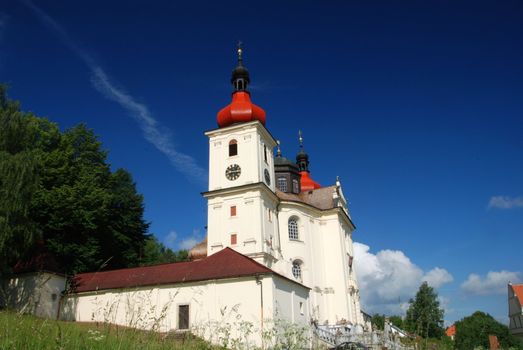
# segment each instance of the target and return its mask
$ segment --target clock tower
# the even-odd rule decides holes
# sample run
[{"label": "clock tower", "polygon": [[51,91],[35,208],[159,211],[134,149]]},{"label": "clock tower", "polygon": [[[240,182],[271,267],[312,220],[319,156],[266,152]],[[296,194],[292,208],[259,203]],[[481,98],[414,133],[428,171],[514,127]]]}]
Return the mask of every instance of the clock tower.
[{"label": "clock tower", "polygon": [[275,194],[274,161],[273,150],[277,143],[265,127],[266,118],[264,110],[251,102],[248,86],[250,82],[249,72],[243,65],[242,48],[238,47],[238,63],[232,74],[231,82],[233,86],[232,103],[220,110],[217,116],[218,128],[205,133],[209,138],[209,190],[203,194],[208,200],[207,253],[211,255],[226,247],[230,247],[270,267],[279,258],[279,243],[277,217],[277,207],[278,199]]}]

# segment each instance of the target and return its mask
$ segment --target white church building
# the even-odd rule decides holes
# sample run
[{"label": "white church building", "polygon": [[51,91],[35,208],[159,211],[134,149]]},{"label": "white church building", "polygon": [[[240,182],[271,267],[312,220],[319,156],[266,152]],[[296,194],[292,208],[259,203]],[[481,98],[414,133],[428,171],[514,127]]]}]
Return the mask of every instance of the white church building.
[{"label": "white church building", "polygon": [[[208,201],[207,238],[189,252],[192,261],[117,270],[79,274],[74,277],[71,288],[61,304],[60,315],[69,320],[103,322],[161,331],[191,330],[217,343],[220,325],[229,325],[232,336],[262,347],[268,340],[261,336],[278,320],[308,328],[310,324],[327,325],[364,326],[358,286],[353,266],[353,250],[352,233],[355,229],[339,179],[332,186],[323,186],[312,180],[309,170],[309,158],[303,147],[303,141],[300,134],[300,149],[295,161],[283,157],[276,140],[265,126],[266,117],[264,110],[253,104],[248,90],[249,74],[242,61],[242,51],[239,47],[237,65],[232,74],[233,94],[231,103],[217,114],[218,128],[205,132],[209,140],[209,188],[203,195]],[[252,325],[252,332],[245,332],[245,324]]]}]

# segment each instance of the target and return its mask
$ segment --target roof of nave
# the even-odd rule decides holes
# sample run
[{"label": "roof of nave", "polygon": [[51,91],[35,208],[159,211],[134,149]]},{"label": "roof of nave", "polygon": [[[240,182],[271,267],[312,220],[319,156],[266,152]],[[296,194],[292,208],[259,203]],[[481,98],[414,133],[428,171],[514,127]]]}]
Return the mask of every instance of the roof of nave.
[{"label": "roof of nave", "polygon": [[333,194],[336,190],[336,184],[331,186],[324,187],[313,190],[304,191],[298,194],[289,193],[285,193],[278,190],[277,189],[276,194],[281,200],[288,201],[292,201],[304,203],[312,206],[318,209],[322,210],[326,210],[331,209],[336,207],[333,197]]},{"label": "roof of nave", "polygon": [[523,308],[523,284],[510,284],[510,285],[512,288],[515,295],[519,301],[520,304]]},{"label": "roof of nave", "polygon": [[133,268],[77,274],[72,280],[72,292],[76,293],[109,289],[131,288],[135,287],[182,283],[260,275],[273,274],[299,284],[279,274],[250,258],[228,247],[212,255],[200,260],[165,264]]}]

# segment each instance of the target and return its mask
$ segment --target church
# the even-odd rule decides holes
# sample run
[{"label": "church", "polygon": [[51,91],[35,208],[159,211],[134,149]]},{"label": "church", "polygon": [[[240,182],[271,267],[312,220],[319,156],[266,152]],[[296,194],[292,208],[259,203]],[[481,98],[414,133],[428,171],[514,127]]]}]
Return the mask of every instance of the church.
[{"label": "church", "polygon": [[[304,147],[301,131],[299,137],[300,149],[294,160],[283,156],[278,142],[266,127],[266,112],[251,101],[249,73],[243,63],[242,50],[239,46],[237,53],[237,64],[232,73],[232,102],[217,113],[217,128],[204,132],[209,141],[209,188],[203,194],[208,204],[207,238],[190,251],[190,261],[126,269],[78,274],[73,279],[69,290],[60,304],[59,314],[65,319],[86,322],[104,322],[165,332],[190,330],[213,342],[220,342],[220,327],[227,325],[230,336],[264,347],[264,334],[279,320],[311,330],[310,325],[326,327],[363,327],[364,322],[360,306],[359,288],[353,267],[354,259],[352,233],[355,229],[339,179],[325,187],[314,181],[309,170],[309,157]],[[253,331],[245,333],[246,323]]]}]

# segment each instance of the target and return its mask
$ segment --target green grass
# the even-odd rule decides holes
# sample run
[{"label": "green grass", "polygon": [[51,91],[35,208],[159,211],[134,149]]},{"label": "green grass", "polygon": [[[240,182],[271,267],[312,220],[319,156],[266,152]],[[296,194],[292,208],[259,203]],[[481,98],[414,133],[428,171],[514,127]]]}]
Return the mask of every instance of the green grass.
[{"label": "green grass", "polygon": [[12,312],[0,311],[0,350],[14,349],[18,350],[27,349],[51,349],[55,350],[78,349],[100,350],[127,349],[153,350],[170,349],[205,350],[219,349],[187,333],[183,335],[174,333],[164,334],[138,330],[106,324],[65,322],[43,319],[28,315],[22,315]]}]

